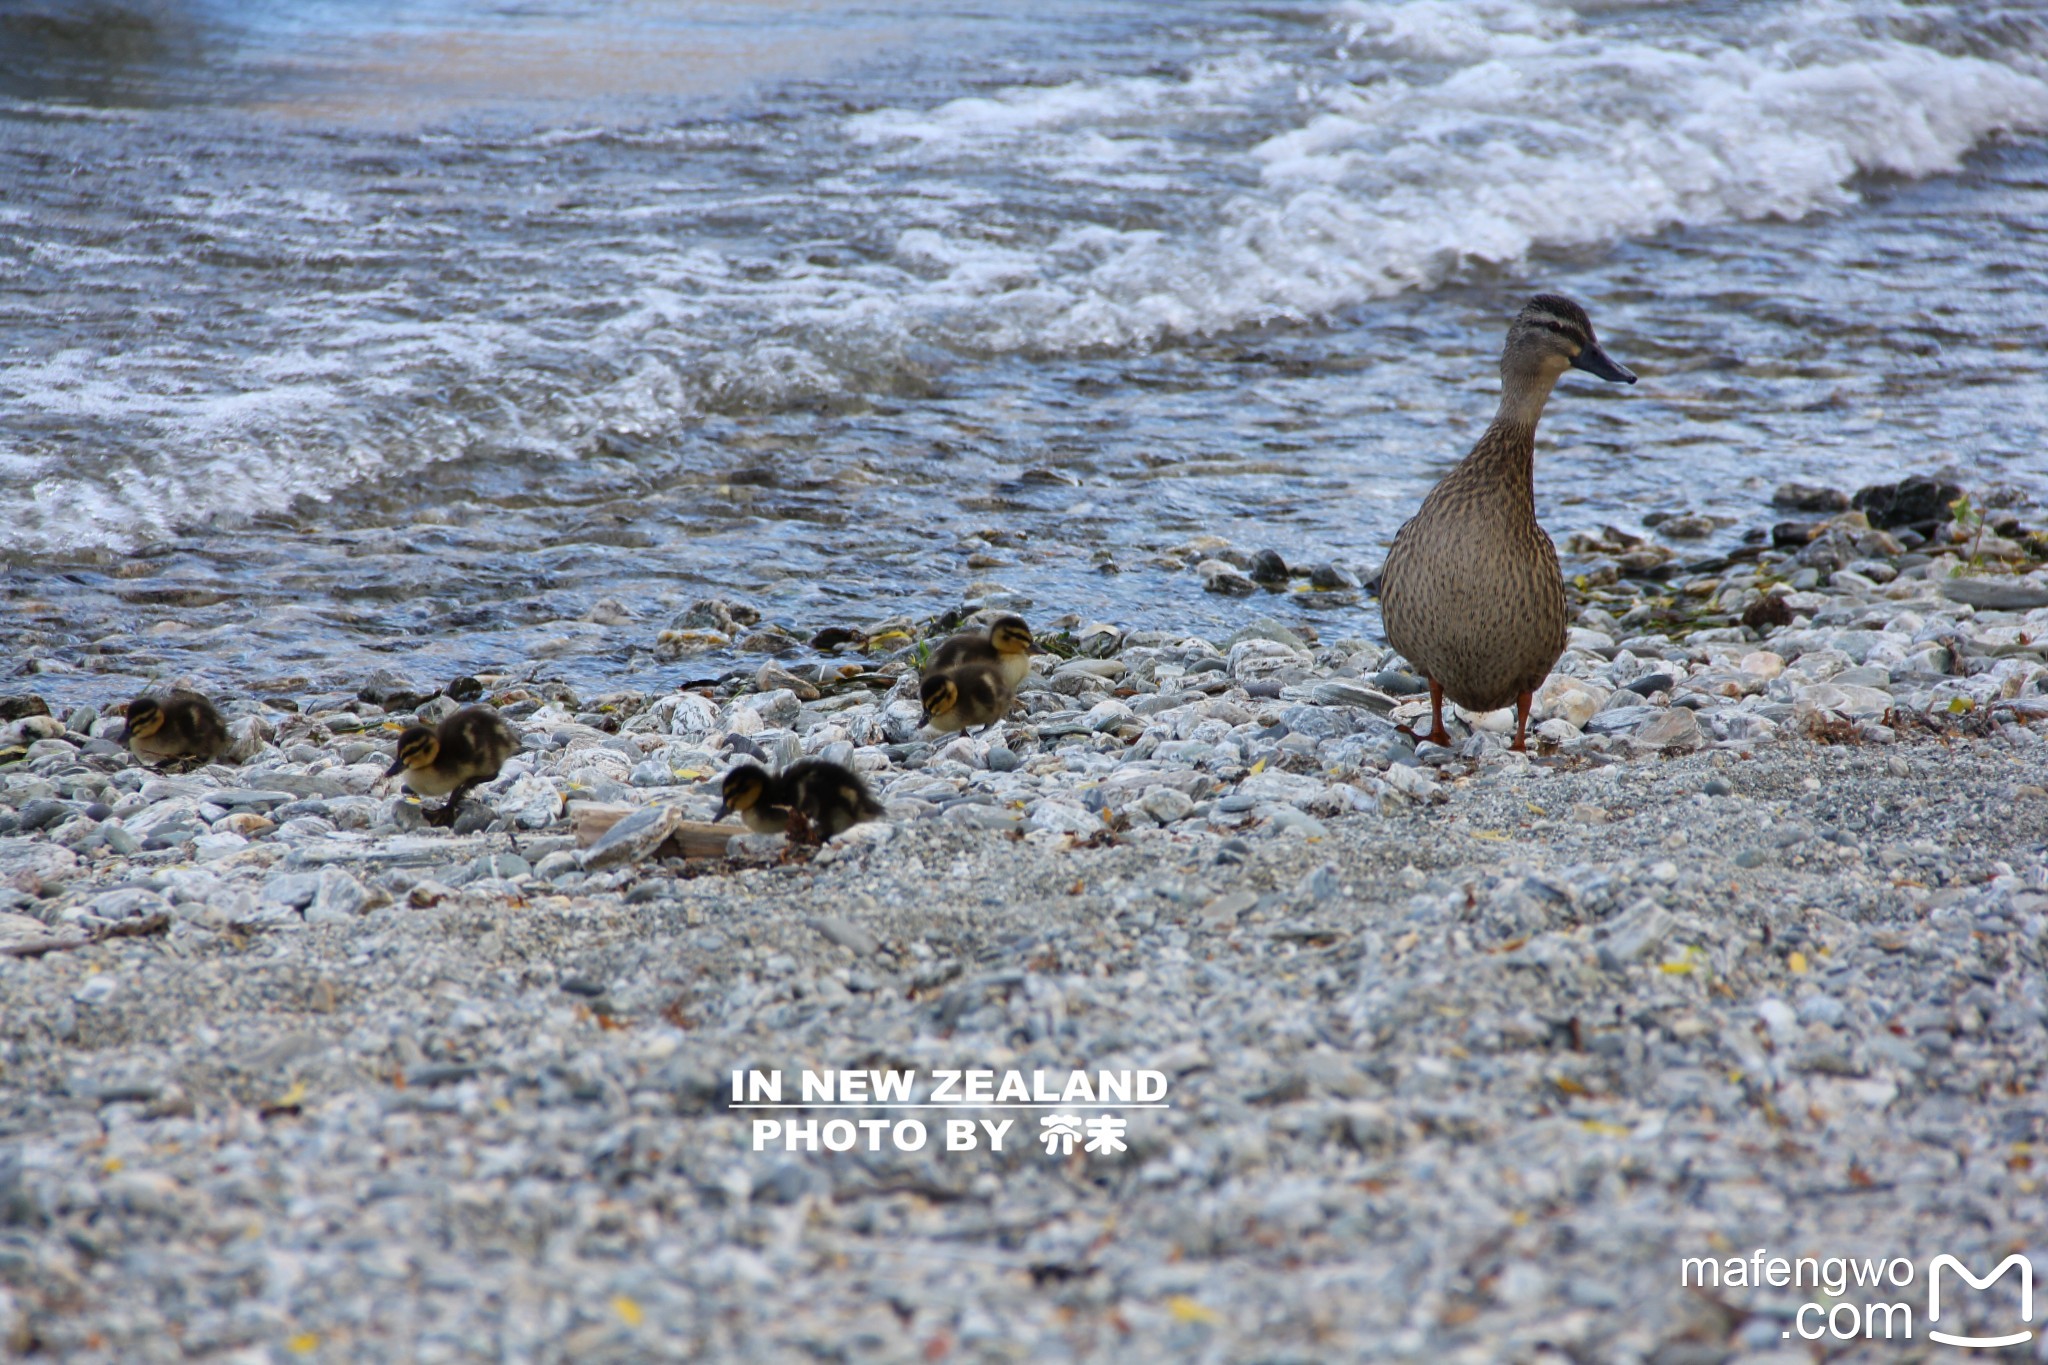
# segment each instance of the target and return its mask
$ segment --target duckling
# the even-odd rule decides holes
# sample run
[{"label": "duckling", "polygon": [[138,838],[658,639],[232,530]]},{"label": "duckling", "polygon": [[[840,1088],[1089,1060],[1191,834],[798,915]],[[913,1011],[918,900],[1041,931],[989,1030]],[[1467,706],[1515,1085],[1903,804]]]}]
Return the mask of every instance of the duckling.
[{"label": "duckling", "polygon": [[974,726],[986,727],[1006,717],[1016,698],[999,664],[968,661],[942,671],[926,673],[921,685],[922,724],[944,732],[958,732]]},{"label": "duckling", "polygon": [[821,843],[859,823],[881,817],[884,810],[860,776],[842,765],[817,758],[797,761],[777,776],[750,762],[729,771],[722,784],[722,800],[713,820],[722,819],[728,812],[737,812],[749,829],[757,833],[786,833],[792,843]]},{"label": "duckling", "polygon": [[886,811],[861,777],[842,765],[823,760],[805,760],[793,765],[784,775],[785,782],[795,781],[794,815],[802,817],[817,841],[837,836],[858,823],[881,818]]},{"label": "duckling", "polygon": [[991,622],[986,633],[964,632],[950,636],[934,651],[923,672],[926,677],[968,662],[995,664],[1002,672],[1006,685],[1014,690],[1029,673],[1031,655],[1047,652],[1036,644],[1029,626],[1019,615],[1005,615]]},{"label": "duckling", "polygon": [[160,696],[142,695],[129,702],[126,712],[126,746],[138,759],[163,765],[177,760],[210,761],[227,749],[231,741],[223,718],[209,700],[201,694],[183,689],[174,689]]},{"label": "duckling", "polygon": [[1533,487],[1534,433],[1552,387],[1567,368],[1578,368],[1605,380],[1633,384],[1637,377],[1602,351],[1585,310],[1559,295],[1541,294],[1530,299],[1510,326],[1501,362],[1502,396],[1497,415],[1468,455],[1427,494],[1417,514],[1398,530],[1382,571],[1380,590],[1386,637],[1428,680],[1432,706],[1430,742],[1448,744],[1441,711],[1445,696],[1474,713],[1516,705],[1515,751],[1524,751],[1532,697],[1565,647],[1567,627],[1566,603],[1555,548],[1535,518]]},{"label": "duckling", "polygon": [[783,833],[787,830],[792,797],[780,781],[759,765],[750,762],[740,764],[729,771],[723,780],[720,803],[713,817],[714,822],[722,820],[730,813],[737,813],[750,831],[761,834]]},{"label": "duckling", "polygon": [[495,779],[505,761],[520,749],[520,737],[496,711],[487,705],[470,705],[457,710],[432,729],[418,724],[406,727],[400,734],[395,757],[386,777],[402,776],[403,785],[422,796],[449,794],[444,806],[427,814],[428,824],[452,825],[457,809],[472,787]]}]

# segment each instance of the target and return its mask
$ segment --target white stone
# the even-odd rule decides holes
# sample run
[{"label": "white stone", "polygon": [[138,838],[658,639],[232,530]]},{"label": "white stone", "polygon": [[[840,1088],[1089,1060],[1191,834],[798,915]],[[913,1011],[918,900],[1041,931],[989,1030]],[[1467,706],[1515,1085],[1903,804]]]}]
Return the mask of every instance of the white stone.
[{"label": "white stone", "polygon": [[1603,708],[1613,690],[1588,680],[1568,677],[1553,673],[1537,691],[1531,718],[1540,722],[1555,719],[1566,721],[1576,730],[1582,730],[1589,720]]}]

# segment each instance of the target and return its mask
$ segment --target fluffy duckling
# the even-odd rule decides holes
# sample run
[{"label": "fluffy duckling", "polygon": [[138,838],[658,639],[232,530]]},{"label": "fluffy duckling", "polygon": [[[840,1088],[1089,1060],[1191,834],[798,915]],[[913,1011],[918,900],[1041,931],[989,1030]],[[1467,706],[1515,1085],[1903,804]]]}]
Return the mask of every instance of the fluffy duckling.
[{"label": "fluffy duckling", "polygon": [[882,817],[883,809],[861,777],[843,765],[820,759],[800,760],[775,776],[753,763],[742,764],[729,771],[722,783],[722,800],[713,820],[722,819],[727,813],[736,813],[755,834],[786,833],[793,843],[822,842],[862,822]]},{"label": "fluffy duckling", "polygon": [[986,727],[1006,717],[1016,697],[999,664],[984,662],[966,662],[942,671],[927,673],[922,682],[920,691],[923,708],[922,724],[943,732],[963,731],[974,726]]},{"label": "fluffy duckling", "polygon": [[129,702],[126,712],[126,746],[138,759],[160,765],[179,760],[210,761],[227,749],[231,741],[223,718],[209,700],[201,694],[183,689],[174,689],[160,696],[143,695]]},{"label": "fluffy duckling", "polygon": [[519,736],[491,706],[472,705],[455,711],[434,728],[416,724],[405,728],[399,736],[397,751],[386,777],[402,776],[403,785],[422,796],[448,794],[448,801],[440,808],[427,814],[429,824],[451,825],[458,807],[471,788],[495,778],[506,760],[520,749]]},{"label": "fluffy duckling", "polygon": [[781,782],[757,763],[741,763],[729,771],[723,779],[720,804],[713,816],[713,822],[723,820],[727,814],[737,813],[749,830],[761,834],[783,833],[787,830],[791,804],[790,794]]},{"label": "fluffy duckling", "polygon": [[968,663],[995,664],[1002,672],[1006,685],[1014,691],[1029,673],[1030,655],[1047,652],[1036,644],[1029,626],[1019,615],[1005,615],[991,622],[986,633],[964,632],[952,635],[940,644],[923,671],[926,677]]},{"label": "fluffy duckling", "polygon": [[1636,376],[1602,351],[1585,310],[1568,298],[1546,294],[1533,297],[1511,324],[1501,362],[1502,395],[1497,415],[1468,455],[1445,475],[1396,535],[1382,571],[1380,592],[1386,639],[1428,679],[1432,705],[1431,742],[1449,743],[1441,714],[1444,697],[1475,713],[1516,706],[1515,750],[1523,750],[1532,699],[1566,644],[1567,607],[1555,546],[1536,520],[1533,487],[1534,433],[1552,388],[1567,369],[1577,368],[1609,382],[1634,383]]}]

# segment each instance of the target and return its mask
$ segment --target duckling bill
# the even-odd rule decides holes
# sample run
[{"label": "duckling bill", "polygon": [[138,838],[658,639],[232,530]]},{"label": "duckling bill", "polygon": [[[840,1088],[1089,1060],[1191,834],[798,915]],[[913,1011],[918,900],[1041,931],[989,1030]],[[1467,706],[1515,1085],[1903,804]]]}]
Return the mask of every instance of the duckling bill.
[{"label": "duckling bill", "polygon": [[1553,543],[1536,520],[1533,490],[1534,434],[1552,388],[1567,368],[1579,369],[1611,382],[1634,383],[1637,376],[1603,352],[1585,310],[1568,298],[1544,293],[1531,298],[1511,324],[1501,362],[1502,396],[1497,414],[1470,453],[1427,494],[1419,510],[1397,533],[1382,571],[1380,593],[1387,640],[1428,680],[1432,705],[1430,742],[1448,744],[1441,708],[1445,697],[1474,713],[1516,707],[1515,751],[1523,751],[1532,699],[1565,647],[1568,621],[1562,579]]},{"label": "duckling bill", "polygon": [[991,622],[986,633],[964,632],[952,635],[940,644],[923,671],[926,677],[971,663],[994,665],[1002,674],[1006,685],[1013,690],[1028,676],[1031,655],[1047,652],[1037,644],[1026,621],[1018,615],[1005,615]]},{"label": "duckling bill", "polygon": [[520,739],[508,723],[490,706],[475,705],[459,709],[433,728],[418,724],[406,727],[400,734],[395,757],[386,777],[401,777],[404,786],[423,797],[447,794],[448,800],[441,808],[426,813],[429,824],[451,825],[458,807],[472,787],[495,779],[505,761],[520,749]]},{"label": "duckling bill", "polygon": [[776,775],[754,763],[744,763],[728,772],[722,783],[722,798],[714,821],[736,812],[751,831],[762,834],[785,833],[792,843],[821,843],[862,822],[880,818],[885,810],[859,775],[842,765],[821,759],[805,759]]},{"label": "duckling bill", "polygon": [[139,759],[160,765],[183,760],[202,762],[214,760],[229,747],[231,741],[225,722],[211,702],[202,694],[184,689],[174,689],[159,696],[142,695],[129,702],[125,715],[127,749]]},{"label": "duckling bill", "polygon": [[1006,717],[1014,702],[1014,692],[999,664],[985,662],[968,662],[927,674],[921,682],[922,724],[942,732],[959,732],[975,726],[985,727]]}]

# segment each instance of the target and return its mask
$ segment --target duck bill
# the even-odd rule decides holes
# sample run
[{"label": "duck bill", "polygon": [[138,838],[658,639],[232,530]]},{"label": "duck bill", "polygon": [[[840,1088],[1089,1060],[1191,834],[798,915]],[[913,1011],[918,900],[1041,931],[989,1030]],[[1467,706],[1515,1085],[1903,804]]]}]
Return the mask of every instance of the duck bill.
[{"label": "duck bill", "polygon": [[1636,383],[1637,375],[1608,356],[1597,343],[1589,343],[1571,362],[1572,367],[1583,370],[1601,379],[1611,382]]},{"label": "duck bill", "polygon": [[920,728],[933,726],[933,716],[929,709],[921,711]]},{"label": "duck bill", "polygon": [[402,758],[394,761],[384,774],[385,779],[396,777],[406,771],[406,765]]},{"label": "duck bill", "polygon": [[732,807],[726,802],[721,800],[713,816],[713,823],[724,820],[729,815],[733,813]]}]

